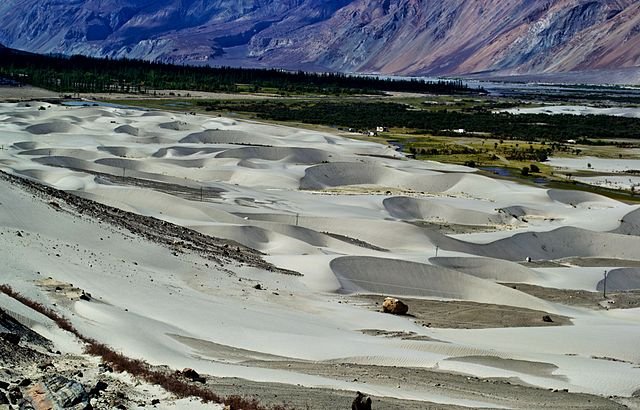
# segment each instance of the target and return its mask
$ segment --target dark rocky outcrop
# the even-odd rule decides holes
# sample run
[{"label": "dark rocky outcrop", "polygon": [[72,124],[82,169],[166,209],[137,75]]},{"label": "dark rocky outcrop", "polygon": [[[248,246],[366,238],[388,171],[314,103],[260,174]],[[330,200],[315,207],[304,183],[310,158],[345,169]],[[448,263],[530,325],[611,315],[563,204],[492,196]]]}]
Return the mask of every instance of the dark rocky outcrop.
[{"label": "dark rocky outcrop", "polygon": [[372,402],[371,398],[358,391],[356,397],[353,402],[352,405],[352,410],[372,410]]}]

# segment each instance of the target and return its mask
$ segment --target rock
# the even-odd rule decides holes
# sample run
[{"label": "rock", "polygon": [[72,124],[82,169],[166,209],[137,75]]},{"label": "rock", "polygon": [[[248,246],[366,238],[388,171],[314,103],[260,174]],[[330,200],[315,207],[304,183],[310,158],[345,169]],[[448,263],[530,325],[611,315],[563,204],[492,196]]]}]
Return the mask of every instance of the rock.
[{"label": "rock", "polygon": [[160,400],[158,399],[152,399],[151,404],[151,405],[155,405],[153,406],[160,404]]},{"label": "rock", "polygon": [[21,390],[17,387],[13,387],[13,388],[9,390],[9,400],[11,404],[16,405],[23,397]]},{"label": "rock", "polygon": [[85,409],[90,407],[89,397],[82,384],[62,376],[58,375],[37,384],[28,390],[28,397],[36,409],[62,408],[63,409]]},{"label": "rock", "polygon": [[542,318],[543,322],[552,323],[553,323],[553,322],[552,318],[548,315],[544,315]]},{"label": "rock", "polygon": [[49,360],[38,365],[38,368],[43,371],[45,371],[50,368],[55,368],[54,364],[51,362]]},{"label": "rock", "polygon": [[10,404],[8,398],[4,392],[0,392],[0,405],[3,404]]},{"label": "rock", "polygon": [[26,387],[32,384],[32,380],[28,378],[24,378],[26,379],[21,380],[18,386],[22,387]]},{"label": "rock", "polygon": [[190,368],[186,368],[182,370],[181,375],[184,377],[188,378],[189,380],[203,383],[207,382],[205,378],[201,376],[194,370]]},{"label": "rock", "polygon": [[254,287],[254,289],[258,290],[262,290],[263,289],[261,285],[262,284],[256,284]]},{"label": "rock", "polygon": [[352,410],[371,410],[372,408],[372,402],[371,398],[366,396],[360,392],[358,390],[356,397],[352,403],[352,407],[351,405]]},{"label": "rock", "polygon": [[407,314],[408,310],[409,310],[408,305],[397,299],[388,297],[385,300],[382,307],[382,312],[398,315],[403,315]]},{"label": "rock", "polygon": [[90,390],[89,395],[90,396],[96,396],[100,393],[98,392],[104,391],[107,389],[108,385],[106,382],[102,381],[98,381],[94,387]]},{"label": "rock", "polygon": [[19,334],[11,332],[2,332],[4,333],[0,333],[0,338],[14,345],[18,345],[21,339],[21,337]]},{"label": "rock", "polygon": [[88,294],[84,293],[83,293],[79,298],[80,300],[87,301],[91,301],[90,295],[89,297]]},{"label": "rock", "polygon": [[3,381],[0,380],[0,389],[3,390],[7,390],[10,385],[10,383]]}]

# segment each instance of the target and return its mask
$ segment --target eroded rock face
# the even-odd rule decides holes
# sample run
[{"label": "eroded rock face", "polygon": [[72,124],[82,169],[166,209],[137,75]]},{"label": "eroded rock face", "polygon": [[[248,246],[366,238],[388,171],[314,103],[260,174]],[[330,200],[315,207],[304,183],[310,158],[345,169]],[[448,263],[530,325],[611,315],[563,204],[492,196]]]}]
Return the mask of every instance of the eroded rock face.
[{"label": "eroded rock face", "polygon": [[398,299],[394,298],[386,298],[383,304],[382,309],[384,313],[388,313],[398,315],[404,315],[408,313],[409,307],[404,303]]},{"label": "eroded rock face", "polygon": [[87,0],[79,2],[61,2],[57,0],[5,0],[0,5],[0,42],[10,47],[45,53],[54,52],[100,56],[140,58],[170,62],[224,65],[227,57],[246,66],[275,66],[293,69],[305,68],[401,74],[456,74],[486,72],[517,74],[613,69],[637,67],[640,51],[636,45],[640,39],[640,17],[635,0],[557,0],[550,2],[527,0],[503,1],[405,0],[383,1],[355,0],[305,0],[245,1],[213,0],[205,2],[185,2],[177,0],[159,0],[142,6],[126,1],[104,0]]}]

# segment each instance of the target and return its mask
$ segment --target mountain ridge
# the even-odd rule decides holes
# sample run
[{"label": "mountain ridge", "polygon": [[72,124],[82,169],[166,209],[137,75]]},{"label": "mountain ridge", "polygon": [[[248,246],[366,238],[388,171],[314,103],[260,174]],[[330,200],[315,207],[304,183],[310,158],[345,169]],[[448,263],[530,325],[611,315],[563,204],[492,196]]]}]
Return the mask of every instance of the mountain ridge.
[{"label": "mountain ridge", "polygon": [[458,75],[476,73],[495,75],[518,75],[564,73],[578,71],[636,69],[640,66],[640,3],[629,0],[479,0],[472,2],[457,0],[331,0],[249,0],[238,3],[228,0],[161,0],[153,2],[148,0],[7,0],[0,7],[0,43],[10,47],[43,53],[81,54],[104,57],[129,57],[183,64],[225,65],[409,75]]}]

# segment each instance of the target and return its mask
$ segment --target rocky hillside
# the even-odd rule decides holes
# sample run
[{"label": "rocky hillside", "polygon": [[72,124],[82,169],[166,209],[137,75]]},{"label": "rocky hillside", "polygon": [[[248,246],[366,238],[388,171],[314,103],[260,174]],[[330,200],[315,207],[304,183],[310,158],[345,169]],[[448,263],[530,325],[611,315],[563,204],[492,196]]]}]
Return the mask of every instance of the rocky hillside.
[{"label": "rocky hillside", "polygon": [[203,1],[199,0],[4,0],[0,6],[0,44],[38,52],[73,53],[118,57],[125,56],[182,63],[229,64],[404,74],[453,74],[487,72],[499,74],[521,74],[635,68],[640,65],[640,3],[632,0],[362,0],[246,0],[241,2],[226,0]]}]

